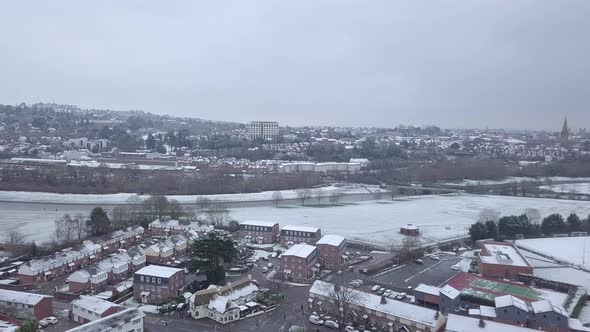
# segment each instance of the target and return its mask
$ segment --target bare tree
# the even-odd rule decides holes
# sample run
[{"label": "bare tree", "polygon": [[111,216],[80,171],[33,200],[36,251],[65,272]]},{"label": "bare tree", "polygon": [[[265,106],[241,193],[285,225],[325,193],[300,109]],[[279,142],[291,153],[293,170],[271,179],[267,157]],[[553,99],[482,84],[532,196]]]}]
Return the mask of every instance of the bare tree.
[{"label": "bare tree", "polygon": [[496,222],[499,220],[500,216],[500,212],[497,211],[492,209],[486,208],[481,210],[477,218],[477,221],[481,223],[487,223],[485,222],[492,221]]},{"label": "bare tree", "polygon": [[531,223],[540,223],[542,218],[541,215],[541,214],[538,209],[532,208],[528,208],[526,209],[525,209],[524,213],[527,217]]},{"label": "bare tree", "polygon": [[174,199],[173,199],[169,201],[169,214],[172,219],[178,219],[183,213],[183,208],[179,201]]},{"label": "bare tree", "polygon": [[196,205],[199,207],[200,211],[203,211],[207,209],[211,206],[211,200],[205,197],[201,197],[198,197],[196,201]]},{"label": "bare tree", "polygon": [[376,189],[373,193],[373,198],[379,202],[380,200],[381,202],[382,197],[382,193],[380,189]]},{"label": "bare tree", "polygon": [[297,198],[301,201],[301,205],[303,206],[305,205],[305,201],[311,198],[312,194],[311,190],[307,189],[299,189],[301,190],[297,190]]},{"label": "bare tree", "polygon": [[124,205],[118,205],[120,206],[115,206],[111,211],[111,220],[115,225],[126,226],[129,221],[129,214],[128,207]]},{"label": "bare tree", "polygon": [[77,225],[75,229],[77,237],[77,240],[81,240],[84,234],[84,233],[86,222],[84,217],[83,214],[79,213],[78,213],[74,216],[73,220],[77,223]]},{"label": "bare tree", "polygon": [[272,199],[275,206],[276,208],[281,200],[282,202],[283,197],[281,192],[279,191],[275,191],[272,195]]},{"label": "bare tree", "polygon": [[313,193],[313,195],[316,200],[316,205],[320,205],[322,197],[323,197],[323,191],[321,190],[315,190]]},{"label": "bare tree", "polygon": [[391,197],[392,201],[395,197],[395,196],[399,194],[399,191],[397,186],[395,185],[390,185],[388,188],[390,192]]},{"label": "bare tree", "polygon": [[219,204],[215,206],[210,208],[207,213],[207,218],[210,224],[214,226],[216,228],[223,228],[226,223],[228,220],[228,216],[229,212],[227,208],[222,204]]},{"label": "bare tree", "polygon": [[64,214],[64,216],[54,221],[55,227],[55,233],[56,239],[58,243],[68,243],[72,241],[77,240],[80,233],[80,228],[83,227],[78,220],[71,218],[69,214]]},{"label": "bare tree", "polygon": [[[328,295],[332,300],[327,301],[328,309],[333,316],[339,318],[339,320],[345,322],[353,319],[348,315],[352,315],[351,308],[353,306],[363,302],[363,299],[359,292],[348,286],[344,278],[337,274],[334,279],[334,284],[329,286]],[[344,328],[344,324],[340,324],[340,331]]]},{"label": "bare tree", "polygon": [[7,245],[11,246],[15,246],[22,245],[24,242],[24,234],[20,231],[16,229],[12,229],[14,230],[10,230],[6,233],[5,240]]},{"label": "bare tree", "polygon": [[343,196],[343,191],[340,189],[336,189],[332,191],[329,198],[330,203],[335,204],[339,204]]},{"label": "bare tree", "polygon": [[406,236],[402,241],[400,252],[401,256],[409,258],[415,258],[418,256],[420,245],[420,241],[417,237],[411,236]]}]

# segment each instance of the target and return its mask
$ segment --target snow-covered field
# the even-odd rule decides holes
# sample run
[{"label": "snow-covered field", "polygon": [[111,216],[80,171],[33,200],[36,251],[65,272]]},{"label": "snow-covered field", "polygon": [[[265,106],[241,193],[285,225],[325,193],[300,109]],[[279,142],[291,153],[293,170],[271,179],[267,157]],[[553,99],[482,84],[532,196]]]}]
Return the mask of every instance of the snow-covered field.
[{"label": "snow-covered field", "polygon": [[336,234],[386,244],[401,241],[403,235],[399,234],[400,226],[410,223],[418,225],[424,236],[430,239],[444,239],[467,233],[467,227],[473,223],[481,209],[488,208],[498,210],[504,215],[521,213],[527,208],[537,208],[543,216],[553,213],[567,214],[574,212],[584,216],[590,213],[590,205],[586,202],[562,200],[462,194],[460,195],[441,195],[417,196],[381,203],[369,201],[338,207],[299,207],[277,208],[268,206],[233,209],[230,216],[240,221],[251,219],[277,221],[282,226],[286,225],[315,226],[322,228],[322,234]]},{"label": "snow-covered field", "polygon": [[[537,208],[543,216],[553,213],[586,215],[590,214],[590,204],[581,201],[545,199],[484,195],[455,194],[446,195],[413,196],[390,201],[385,199],[380,203],[373,201],[365,201],[337,207],[302,207],[294,205],[277,208],[270,206],[231,208],[230,216],[240,221],[251,219],[276,221],[283,225],[321,226],[323,234],[336,234],[384,244],[391,244],[404,238],[399,232],[400,226],[410,223],[418,225],[427,239],[443,239],[466,234],[468,226],[473,223],[481,210],[487,208],[498,210],[504,215],[521,213],[527,208]],[[74,214],[79,213],[87,215],[93,207],[102,204],[94,201],[88,201],[86,205],[51,205],[12,203],[0,203],[0,223],[6,230],[19,229],[31,240],[47,241],[53,232],[54,220],[66,213]]]},{"label": "snow-covered field", "polygon": [[560,193],[571,193],[586,194],[590,194],[590,182],[588,183],[577,183],[563,184],[540,186],[541,189],[549,190]]},{"label": "snow-covered field", "polygon": [[[129,198],[136,197],[144,199],[150,195],[140,195],[129,193],[105,194],[63,194],[39,192],[0,191],[0,202],[18,202],[31,203],[54,204],[99,204],[113,205],[126,203]],[[174,199],[184,204],[195,204],[197,197],[205,197],[215,201],[237,202],[256,201],[271,201],[274,191],[268,191],[257,193],[229,194],[205,195],[167,195],[168,199]],[[326,195],[335,190],[340,190],[346,194],[367,194],[372,192],[378,187],[374,186],[352,185],[346,185],[344,186],[328,186],[316,189],[325,192]],[[282,190],[281,193],[283,199],[297,199],[297,190]]]},{"label": "snow-covered field", "polygon": [[565,238],[550,238],[530,239],[520,240],[516,241],[517,245],[524,249],[539,253],[552,257],[557,260],[568,263],[585,267],[590,269],[590,241],[588,237],[567,237]]},{"label": "snow-covered field", "polygon": [[446,182],[440,183],[444,185],[465,186],[490,185],[496,185],[513,183],[524,182],[546,182],[550,181],[557,182],[564,182],[569,181],[573,182],[580,181],[590,181],[590,178],[586,177],[567,177],[555,176],[553,177],[543,177],[539,178],[527,177],[508,177],[504,179],[498,180],[475,180],[465,179],[461,181]]}]

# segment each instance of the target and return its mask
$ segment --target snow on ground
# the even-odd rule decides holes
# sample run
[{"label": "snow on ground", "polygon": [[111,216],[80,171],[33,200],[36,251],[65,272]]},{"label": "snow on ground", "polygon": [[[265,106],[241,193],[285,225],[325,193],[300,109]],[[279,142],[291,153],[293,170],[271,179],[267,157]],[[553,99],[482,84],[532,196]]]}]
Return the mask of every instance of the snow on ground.
[{"label": "snow on ground", "polygon": [[443,182],[439,184],[443,185],[464,186],[491,185],[496,185],[513,183],[524,182],[541,182],[552,181],[556,182],[563,181],[561,182],[570,181],[590,181],[590,178],[586,177],[565,177],[556,176],[552,177],[543,177],[539,178],[527,177],[508,177],[503,179],[497,180],[474,180],[466,179],[459,181]]},{"label": "snow on ground", "polygon": [[569,193],[586,194],[590,194],[590,183],[571,183],[569,184],[562,184],[552,185],[540,186],[539,189],[550,190],[559,193]]},{"label": "snow on ground", "polygon": [[[137,197],[144,200],[150,195],[140,195],[129,193],[105,194],[63,194],[39,192],[0,191],[0,202],[17,202],[32,203],[55,204],[83,204],[108,205],[125,204],[130,197]],[[258,193],[225,194],[209,195],[167,195],[168,199],[174,199],[184,204],[195,204],[197,197],[205,197],[215,201],[237,202],[258,201],[271,201],[274,191],[267,191]],[[374,186],[355,185],[335,186],[328,186],[316,189],[329,193],[334,190],[341,190],[346,194],[365,194],[373,192],[378,187]],[[297,190],[282,190],[281,193],[283,199],[297,199]]]},{"label": "snow on ground", "polygon": [[417,225],[426,239],[444,239],[467,234],[467,227],[473,223],[481,209],[488,208],[498,210],[504,215],[521,213],[527,208],[537,208],[543,216],[553,213],[567,214],[574,212],[584,216],[590,214],[590,203],[577,201],[482,195],[460,194],[462,195],[442,195],[414,196],[396,200],[387,204],[378,204],[372,200],[338,207],[300,207],[278,208],[269,206],[232,209],[230,216],[239,221],[251,219],[275,221],[282,225],[314,226],[322,228],[322,234],[334,234],[381,243],[390,243],[403,240],[403,235],[399,234],[400,226],[410,223]]},{"label": "snow on ground", "polygon": [[568,294],[566,293],[562,293],[546,289],[531,287],[533,289],[540,293],[542,298],[551,301],[552,303],[564,306],[567,299]]},{"label": "snow on ground", "polygon": [[535,268],[533,274],[544,279],[562,282],[570,284],[575,285],[581,286],[590,291],[590,273],[582,270],[578,270],[570,267],[562,267],[560,268]]},{"label": "snow on ground", "polygon": [[586,324],[590,323],[590,307],[587,303],[581,310],[579,315],[578,318],[581,322],[582,324]]},{"label": "snow on ground", "polygon": [[[564,238],[547,238],[533,239],[517,240],[516,244],[524,249],[551,257],[558,261],[590,268],[590,241],[588,241],[588,237],[568,237]],[[586,205],[590,206],[587,202]]]},{"label": "snow on ground", "polygon": [[472,261],[476,260],[475,252],[479,252],[482,250],[474,250],[472,251],[467,251],[461,254],[461,261],[451,266],[452,269],[459,271],[465,272],[469,272],[470,266]]}]

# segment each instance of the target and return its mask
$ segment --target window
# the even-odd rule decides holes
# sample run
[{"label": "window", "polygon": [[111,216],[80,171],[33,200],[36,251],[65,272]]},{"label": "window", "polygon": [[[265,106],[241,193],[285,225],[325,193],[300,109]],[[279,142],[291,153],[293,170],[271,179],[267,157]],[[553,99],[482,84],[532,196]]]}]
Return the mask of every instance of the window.
[{"label": "window", "polygon": [[159,278],[157,280],[159,285],[160,283],[161,285],[161,278]]},{"label": "window", "polygon": [[558,316],[557,319],[557,321],[560,321],[561,320],[561,316]]},{"label": "window", "polygon": [[142,281],[144,281],[144,276],[140,276],[140,281],[144,282]]},{"label": "window", "polygon": [[157,282],[155,280],[155,277],[151,277],[151,282],[153,283]]}]

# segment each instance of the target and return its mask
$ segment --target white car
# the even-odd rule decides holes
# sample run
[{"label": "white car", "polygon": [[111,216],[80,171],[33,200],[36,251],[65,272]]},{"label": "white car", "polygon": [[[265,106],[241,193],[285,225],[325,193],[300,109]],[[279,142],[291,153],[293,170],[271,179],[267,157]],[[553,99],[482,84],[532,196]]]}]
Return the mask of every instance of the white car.
[{"label": "white car", "polygon": [[339,324],[336,322],[331,320],[327,320],[324,322],[324,326],[330,328],[335,329],[339,329]]},{"label": "white car", "polygon": [[386,290],[383,294],[383,296],[388,297],[392,294],[392,291],[388,289],[389,290]]},{"label": "white car", "polygon": [[57,318],[53,316],[50,316],[43,319],[49,322],[49,323],[53,325],[58,323],[58,319]]},{"label": "white car", "polygon": [[270,269],[274,267],[273,263],[268,263],[267,265],[267,269],[268,268]]},{"label": "white car", "polygon": [[344,330],[344,331],[349,332],[357,332],[359,331],[354,328],[355,327],[350,326],[346,326]]},{"label": "white car", "polygon": [[377,285],[376,285],[372,287],[371,290],[373,292],[377,292],[381,287]]},{"label": "white car", "polygon": [[42,319],[38,321],[39,326],[44,328],[45,327],[49,326],[50,324],[49,322],[44,319]]},{"label": "white car", "polygon": [[267,273],[268,272],[268,268],[267,267],[263,267],[262,270],[263,273]]},{"label": "white car", "polygon": [[437,256],[431,256],[429,257],[433,260],[440,261],[440,258]]},{"label": "white car", "polygon": [[312,314],[309,318],[309,322],[312,324],[317,325],[323,325],[324,323],[324,322],[320,317],[313,315]]}]

